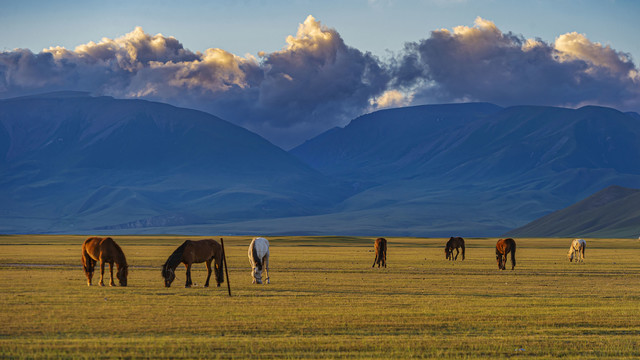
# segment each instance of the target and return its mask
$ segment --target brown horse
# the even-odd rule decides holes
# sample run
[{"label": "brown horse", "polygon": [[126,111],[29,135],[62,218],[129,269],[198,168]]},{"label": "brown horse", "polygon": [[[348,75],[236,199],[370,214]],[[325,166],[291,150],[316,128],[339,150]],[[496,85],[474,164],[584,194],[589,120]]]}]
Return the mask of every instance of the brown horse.
[{"label": "brown horse", "polygon": [[374,245],[375,253],[375,257],[374,262],[372,266],[373,268],[377,263],[379,268],[381,265],[386,268],[387,241],[385,238],[377,238],[375,241]]},{"label": "brown horse", "polygon": [[515,252],[516,254],[516,245],[515,241],[511,238],[507,238],[505,239],[501,239],[497,241],[496,248],[496,258],[498,265],[499,270],[505,270],[507,258],[507,254],[511,252],[512,271],[516,265]]},{"label": "brown horse", "polygon": [[104,280],[103,282],[105,263],[108,263],[110,268],[110,286],[115,286],[113,276],[113,264],[116,263],[117,267],[117,277],[121,286],[127,286],[128,266],[124,253],[117,243],[110,237],[103,238],[97,237],[90,237],[83,242],[82,251],[82,262],[89,287],[90,287],[96,263],[99,259],[101,268],[101,276],[99,285],[104,287]]},{"label": "brown horse", "polygon": [[[463,237],[450,237],[446,244],[445,249],[445,254],[446,258],[453,261],[457,260],[457,258],[460,252],[459,248],[463,249],[462,250],[462,260],[466,259],[465,258],[465,243]],[[456,256],[455,254],[455,258],[452,253],[455,248],[456,252]]]},{"label": "brown horse", "polygon": [[218,288],[224,280],[223,277],[222,247],[217,241],[210,239],[195,241],[187,240],[174,251],[169,257],[163,266],[162,273],[165,283],[165,287],[169,287],[175,278],[175,270],[180,263],[184,263],[186,270],[186,280],[185,287],[190,287],[193,283],[191,277],[191,267],[193,263],[198,263],[205,262],[208,273],[204,287],[208,287],[212,271],[211,264],[215,259],[215,275]]}]

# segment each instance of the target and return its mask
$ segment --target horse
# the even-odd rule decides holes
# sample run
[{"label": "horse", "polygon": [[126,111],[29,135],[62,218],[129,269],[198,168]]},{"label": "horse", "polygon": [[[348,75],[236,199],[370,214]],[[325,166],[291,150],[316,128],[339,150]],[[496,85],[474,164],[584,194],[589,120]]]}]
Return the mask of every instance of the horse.
[{"label": "horse", "polygon": [[110,237],[103,238],[99,237],[90,237],[83,242],[82,249],[82,262],[85,274],[87,278],[87,285],[91,286],[92,279],[96,263],[100,260],[101,274],[99,285],[104,286],[104,277],[105,263],[108,263],[110,268],[110,286],[115,286],[113,275],[113,264],[116,263],[117,269],[117,276],[120,286],[127,286],[128,266],[124,253],[118,244]]},{"label": "horse", "polygon": [[[462,250],[462,260],[466,259],[465,258],[465,245],[463,237],[450,237],[446,244],[445,249],[445,253],[446,259],[454,261],[456,260],[460,252],[459,248],[463,249]],[[455,258],[452,253],[455,248],[456,252],[456,256],[455,254]]]},{"label": "horse", "polygon": [[586,248],[586,241],[583,239],[574,239],[569,249],[568,255],[567,255],[571,263],[573,260],[575,255],[576,262],[583,262]]},{"label": "horse", "polygon": [[269,270],[269,241],[263,237],[254,237],[249,245],[248,254],[249,260],[252,268],[251,275],[253,279],[252,284],[262,284],[262,273],[263,267],[266,271],[266,283],[270,285]]},{"label": "horse", "polygon": [[200,263],[205,262],[208,273],[204,287],[208,287],[212,271],[211,264],[215,259],[215,275],[218,288],[223,281],[223,254],[221,245],[216,241],[212,239],[198,240],[200,241],[187,240],[172,253],[162,267],[162,273],[165,283],[165,287],[170,287],[175,278],[175,270],[180,263],[184,264],[186,268],[186,279],[185,288],[190,288],[193,284],[191,276],[191,267],[193,263]]},{"label": "horse", "polygon": [[516,254],[516,245],[515,241],[511,238],[502,239],[498,240],[496,247],[496,258],[498,265],[499,270],[505,270],[507,258],[507,254],[511,253],[512,270],[514,270],[516,263],[515,252]]},{"label": "horse", "polygon": [[377,238],[374,243],[375,257],[374,262],[372,266],[373,268],[377,263],[379,268],[381,265],[386,268],[387,241],[385,238]]}]

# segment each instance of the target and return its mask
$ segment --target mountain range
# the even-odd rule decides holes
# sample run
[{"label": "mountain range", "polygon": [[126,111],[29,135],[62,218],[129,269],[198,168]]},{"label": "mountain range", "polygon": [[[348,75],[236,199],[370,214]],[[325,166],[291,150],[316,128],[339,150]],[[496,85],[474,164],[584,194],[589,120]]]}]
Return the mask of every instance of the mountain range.
[{"label": "mountain range", "polygon": [[287,152],[257,135],[207,113],[141,100],[122,100],[73,92],[64,92],[0,100],[0,233],[93,233],[267,234],[333,234],[375,236],[497,236],[586,198],[611,185],[640,189],[640,115],[592,105],[578,109],[532,106],[502,107],[486,103],[431,105],[382,110],[356,118],[343,128],[334,128]]}]

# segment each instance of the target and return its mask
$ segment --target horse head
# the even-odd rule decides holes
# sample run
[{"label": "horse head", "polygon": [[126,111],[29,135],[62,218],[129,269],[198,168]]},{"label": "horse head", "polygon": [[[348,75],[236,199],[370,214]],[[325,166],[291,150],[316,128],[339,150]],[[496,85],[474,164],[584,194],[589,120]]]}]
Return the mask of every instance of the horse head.
[{"label": "horse head", "polygon": [[164,279],[165,283],[165,287],[170,287],[172,282],[175,280],[175,274],[174,270],[165,265],[163,268],[162,275]]},{"label": "horse head", "polygon": [[118,268],[117,275],[118,281],[119,279],[120,286],[127,286],[128,269],[128,265],[123,265]]},{"label": "horse head", "polygon": [[445,246],[445,249],[444,250],[446,259],[449,260],[451,256],[451,252],[449,246]]},{"label": "horse head", "polygon": [[574,251],[573,247],[571,247],[567,255],[568,258],[570,262],[572,262],[574,257]]},{"label": "horse head", "polygon": [[223,266],[222,259],[218,260],[220,261],[216,260],[214,266],[214,270],[217,284],[218,288],[223,281],[224,283],[223,270]]},{"label": "horse head", "polygon": [[254,279],[253,283],[262,284],[262,274],[261,276],[262,271],[262,267],[254,266],[252,270],[252,275],[254,278]]}]

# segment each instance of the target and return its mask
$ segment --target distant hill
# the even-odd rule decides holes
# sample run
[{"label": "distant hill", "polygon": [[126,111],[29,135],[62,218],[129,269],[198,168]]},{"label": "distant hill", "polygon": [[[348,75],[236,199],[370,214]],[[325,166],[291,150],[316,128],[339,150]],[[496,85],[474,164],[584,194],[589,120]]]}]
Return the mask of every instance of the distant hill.
[{"label": "distant hill", "polygon": [[634,116],[609,108],[589,106],[578,109],[535,106],[520,106],[501,108],[491,104],[474,103],[425,106],[381,111],[362,116],[341,129],[334,129],[290,150],[298,157],[322,172],[353,184],[361,191],[344,201],[340,209],[342,217],[359,213],[373,224],[400,224],[396,230],[415,235],[446,236],[450,234],[496,236],[556,210],[567,206],[603,188],[615,184],[640,188],[640,122]]},{"label": "distant hill", "polygon": [[206,113],[142,100],[118,100],[108,97],[92,97],[84,93],[62,92],[0,101],[0,233],[21,232],[91,232],[98,229],[126,229],[131,232],[143,227],[155,227],[156,231],[165,231],[172,226],[315,214],[324,211],[343,196],[340,185],[311,168],[296,158],[253,133]]},{"label": "distant hill", "polygon": [[615,186],[610,186],[575,204],[552,213],[507,233],[506,236],[521,237],[629,237],[637,238],[640,234],[640,189],[632,189]]}]

